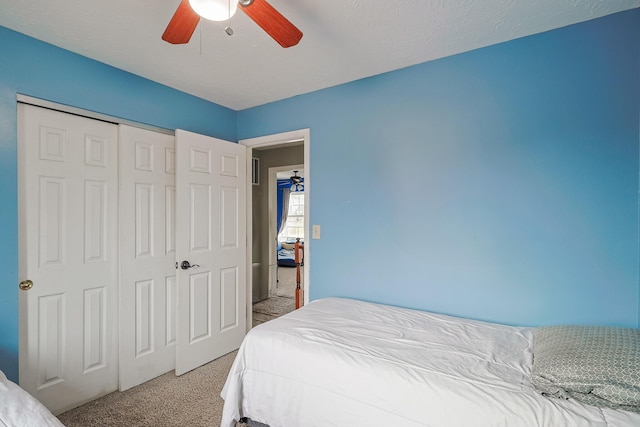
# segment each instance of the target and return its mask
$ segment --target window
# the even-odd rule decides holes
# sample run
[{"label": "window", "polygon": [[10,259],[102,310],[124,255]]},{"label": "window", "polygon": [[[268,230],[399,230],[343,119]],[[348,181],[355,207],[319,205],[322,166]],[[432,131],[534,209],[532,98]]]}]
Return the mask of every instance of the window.
[{"label": "window", "polygon": [[288,216],[283,230],[278,237],[278,242],[291,242],[296,240],[296,238],[304,239],[304,192],[292,192],[290,195]]}]

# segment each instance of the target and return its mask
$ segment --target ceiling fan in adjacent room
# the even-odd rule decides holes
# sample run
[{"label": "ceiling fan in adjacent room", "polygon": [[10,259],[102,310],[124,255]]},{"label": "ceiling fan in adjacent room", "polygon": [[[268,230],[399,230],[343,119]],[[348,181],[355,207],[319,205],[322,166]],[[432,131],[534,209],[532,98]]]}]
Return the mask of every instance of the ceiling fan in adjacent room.
[{"label": "ceiling fan in adjacent room", "polygon": [[[265,0],[182,0],[162,36],[163,40],[173,44],[181,44],[188,43],[201,17],[215,21],[224,21],[230,19],[235,13],[238,7],[255,22],[270,36],[284,48],[296,45],[302,37],[303,33]],[[227,26],[226,33],[230,35],[234,32]]]},{"label": "ceiling fan in adjacent room", "polygon": [[304,191],[304,179],[301,177],[297,175],[298,171],[294,169],[294,175],[290,177],[291,185],[290,189],[293,191]]}]

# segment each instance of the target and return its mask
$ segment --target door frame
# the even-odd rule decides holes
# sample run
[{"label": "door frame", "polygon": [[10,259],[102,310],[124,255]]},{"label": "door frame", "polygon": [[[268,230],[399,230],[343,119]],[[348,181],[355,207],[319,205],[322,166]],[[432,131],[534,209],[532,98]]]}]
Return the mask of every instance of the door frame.
[{"label": "door frame", "polygon": [[[311,161],[310,156],[311,148],[310,129],[306,128],[286,132],[239,140],[238,143],[247,147],[247,234],[247,329],[252,328],[252,255],[253,251],[252,206],[251,176],[252,169],[251,165],[253,148],[263,148],[271,146],[285,146],[289,144],[303,142],[304,152],[305,187],[304,232],[306,236],[311,236],[310,232],[311,178]],[[305,266],[303,274],[304,305],[309,302],[311,259],[311,239],[305,238]]]}]

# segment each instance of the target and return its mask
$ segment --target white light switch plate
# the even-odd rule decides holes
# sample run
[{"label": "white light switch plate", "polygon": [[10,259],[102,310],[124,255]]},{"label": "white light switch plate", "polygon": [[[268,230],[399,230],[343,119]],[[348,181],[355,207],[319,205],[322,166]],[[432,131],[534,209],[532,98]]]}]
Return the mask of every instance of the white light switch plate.
[{"label": "white light switch plate", "polygon": [[321,233],[321,229],[320,225],[313,225],[312,228],[312,239],[320,239]]}]

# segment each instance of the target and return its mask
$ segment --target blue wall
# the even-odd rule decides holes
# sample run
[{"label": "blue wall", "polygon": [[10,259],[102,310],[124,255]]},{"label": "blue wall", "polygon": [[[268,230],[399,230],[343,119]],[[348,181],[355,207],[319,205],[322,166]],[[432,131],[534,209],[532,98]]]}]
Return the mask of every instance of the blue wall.
[{"label": "blue wall", "polygon": [[[247,138],[301,128],[311,129],[311,224],[322,224],[322,240],[307,240],[312,247],[310,298],[345,296],[512,324],[534,325],[565,323],[639,326],[638,239],[638,184],[640,77],[640,10],[635,10],[419,65],[239,112],[238,138]],[[344,186],[342,175],[357,179]]]},{"label": "blue wall", "polygon": [[38,41],[7,29],[0,26],[0,193],[2,197],[0,208],[0,369],[11,379],[18,380],[18,295],[17,186],[17,114],[16,93],[23,94],[160,127],[171,129],[180,128],[228,140],[236,140],[236,112],[86,58]]}]

